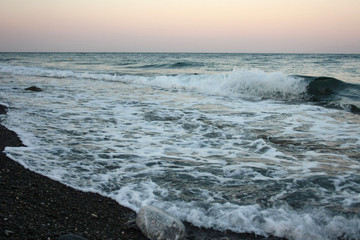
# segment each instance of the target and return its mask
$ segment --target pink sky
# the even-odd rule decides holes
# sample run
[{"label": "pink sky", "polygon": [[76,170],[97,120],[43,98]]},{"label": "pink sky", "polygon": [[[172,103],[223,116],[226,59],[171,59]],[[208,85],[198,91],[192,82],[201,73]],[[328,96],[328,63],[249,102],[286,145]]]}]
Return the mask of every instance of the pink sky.
[{"label": "pink sky", "polygon": [[0,51],[100,51],[175,52],[256,52],[327,53],[360,53],[360,0],[354,0],[200,0],[44,0],[0,0]]}]

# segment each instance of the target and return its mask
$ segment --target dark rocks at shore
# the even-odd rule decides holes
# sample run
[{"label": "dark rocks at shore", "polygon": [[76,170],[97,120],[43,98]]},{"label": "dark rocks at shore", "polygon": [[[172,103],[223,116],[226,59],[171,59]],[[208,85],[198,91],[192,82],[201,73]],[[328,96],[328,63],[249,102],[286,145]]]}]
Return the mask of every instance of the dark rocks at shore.
[{"label": "dark rocks at shore", "polygon": [[0,124],[0,151],[3,151],[6,146],[17,147],[24,146],[17,134]]},{"label": "dark rocks at shore", "polygon": [[34,86],[32,86],[25,89],[25,90],[29,91],[38,92],[42,92],[43,90],[41,88]]},{"label": "dark rocks at shore", "polygon": [[6,114],[8,110],[9,109],[5,106],[0,104],[0,114]]},{"label": "dark rocks at shore", "polygon": [[[17,147],[24,146],[22,142],[16,133],[8,129],[2,125],[0,123],[0,151],[2,152],[6,146],[15,147]],[[0,114],[5,114],[7,111],[7,107],[0,104]]]},{"label": "dark rocks at shore", "polygon": [[[2,152],[6,146],[15,147],[17,147],[24,146],[22,142],[16,133],[8,129],[2,125],[0,123],[0,151]],[[7,110],[7,107],[0,104],[0,114],[6,114]]]}]

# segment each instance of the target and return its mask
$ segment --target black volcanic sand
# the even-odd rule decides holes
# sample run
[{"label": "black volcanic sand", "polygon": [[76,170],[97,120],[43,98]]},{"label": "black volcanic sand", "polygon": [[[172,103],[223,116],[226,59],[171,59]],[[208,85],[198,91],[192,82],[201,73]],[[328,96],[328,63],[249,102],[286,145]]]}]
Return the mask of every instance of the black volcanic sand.
[{"label": "black volcanic sand", "polygon": [[[0,124],[0,239],[57,239],[61,236],[68,234],[74,234],[90,239],[132,239],[143,240],[147,239],[136,226],[135,221],[136,216],[135,212],[118,204],[115,200],[94,193],[84,192],[73,189],[49,178],[31,171],[7,157],[3,152],[5,146],[24,146],[15,132],[9,130]],[[223,232],[195,227],[189,223],[185,223],[187,234],[186,239],[202,240],[221,239],[225,240],[229,239],[280,239],[271,237],[266,238],[249,233],[241,234],[230,232]],[[0,104],[0,114],[5,114],[8,109]]]}]

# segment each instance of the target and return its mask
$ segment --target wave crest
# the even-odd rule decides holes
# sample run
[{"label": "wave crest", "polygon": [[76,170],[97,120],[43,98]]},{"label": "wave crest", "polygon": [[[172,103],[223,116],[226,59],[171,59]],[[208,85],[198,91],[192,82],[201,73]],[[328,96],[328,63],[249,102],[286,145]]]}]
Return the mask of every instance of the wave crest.
[{"label": "wave crest", "polygon": [[[285,74],[281,72],[273,72],[269,73],[259,70],[249,70],[239,69],[224,73],[208,74],[197,74],[162,75],[154,76],[124,75],[119,75],[115,73],[80,72],[76,72],[69,70],[62,70],[20,66],[0,65],[0,72],[4,74],[30,76],[61,78],[88,79],[93,80],[131,83],[170,89],[176,89],[188,91],[192,91],[204,94],[255,99],[270,99],[290,101],[311,102],[325,107],[341,109],[358,114],[360,113],[360,85],[347,83],[334,78],[326,77],[315,77],[295,75],[291,76]],[[183,66],[184,62],[179,64]]]},{"label": "wave crest", "polygon": [[177,89],[182,89],[194,91],[207,94],[224,96],[245,97],[254,97],[278,99],[301,99],[306,92],[307,83],[303,79],[295,76],[289,76],[280,72],[268,73],[257,70],[234,70],[228,73],[193,75],[160,76],[153,77],[132,79],[132,81],[139,84],[143,84],[166,88]]},{"label": "wave crest", "polygon": [[172,76],[164,75],[149,77],[145,76],[127,75],[121,75],[105,73],[74,72],[69,70],[63,70],[49,69],[34,67],[12,66],[0,66],[0,72],[7,74],[36,76],[43,77],[66,78],[86,79],[108,81],[116,81],[148,85],[165,88],[189,90],[207,94],[226,96],[254,96],[264,98],[289,99],[297,99],[306,92],[306,83],[302,78],[294,76],[289,76],[280,72],[266,73],[259,70],[236,70],[226,73],[192,75],[190,74],[183,74]]}]

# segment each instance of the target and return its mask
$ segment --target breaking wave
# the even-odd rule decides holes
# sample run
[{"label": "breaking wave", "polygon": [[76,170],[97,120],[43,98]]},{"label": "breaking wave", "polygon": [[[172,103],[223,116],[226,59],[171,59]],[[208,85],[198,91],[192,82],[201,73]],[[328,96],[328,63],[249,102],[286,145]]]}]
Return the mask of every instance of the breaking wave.
[{"label": "breaking wave", "polygon": [[[258,70],[234,70],[230,72],[213,74],[181,74],[172,76],[168,75],[150,76],[128,75],[119,75],[115,73],[106,73],[76,72],[69,70],[45,69],[47,68],[0,65],[0,72],[4,74],[24,75],[57,78],[70,78],[120,82],[138,84],[169,89],[173,89],[193,91],[205,94],[216,95],[230,97],[237,97],[254,98],[259,100],[270,99],[289,101],[311,102],[325,107],[341,109],[358,114],[360,113],[360,85],[356,84],[347,83],[337,79],[329,77],[315,77],[295,75],[290,76],[280,72],[273,72],[269,73]],[[192,63],[182,62],[172,64],[181,67],[185,67]],[[172,67],[167,65],[156,66],[150,65],[146,67]]]}]

